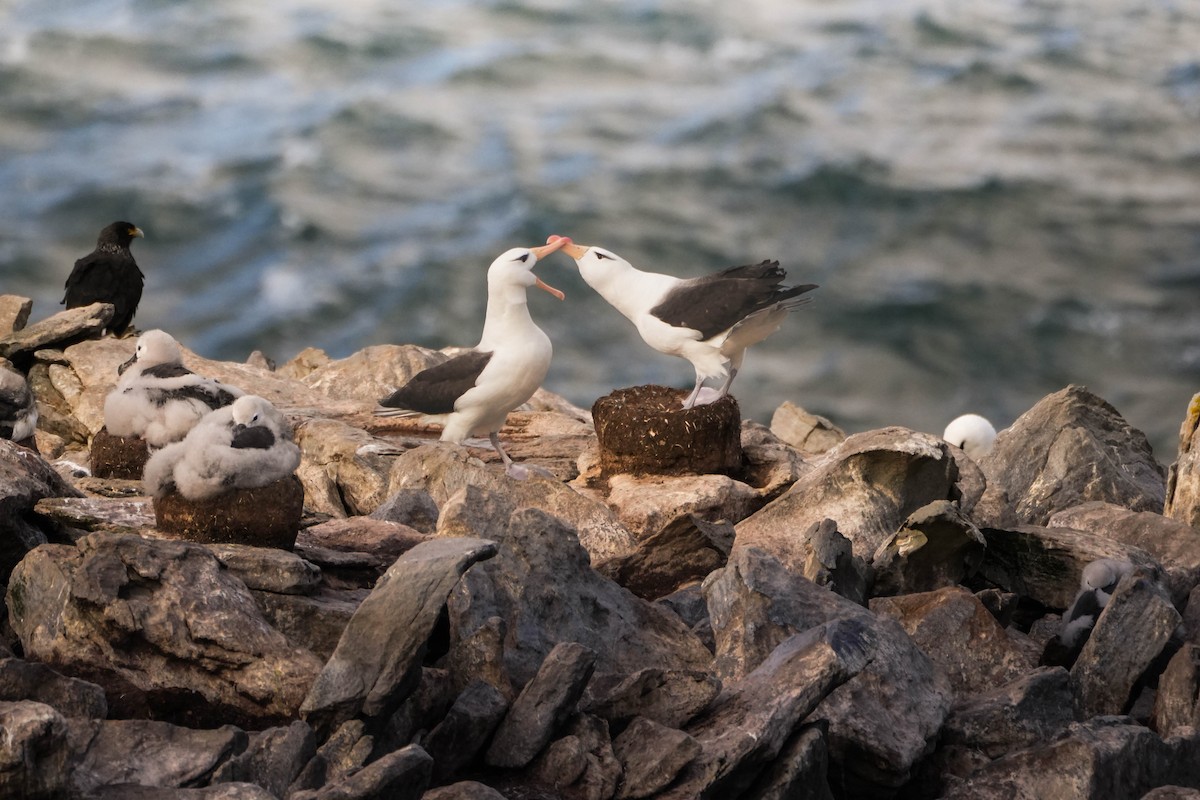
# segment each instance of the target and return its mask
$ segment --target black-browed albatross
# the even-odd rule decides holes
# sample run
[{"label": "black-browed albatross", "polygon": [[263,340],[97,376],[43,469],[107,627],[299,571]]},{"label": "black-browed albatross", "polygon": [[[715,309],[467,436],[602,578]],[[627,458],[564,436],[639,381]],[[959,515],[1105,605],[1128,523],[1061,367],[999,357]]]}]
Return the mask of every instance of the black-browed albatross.
[{"label": "black-browed albatross", "polygon": [[563,300],[564,295],[535,276],[531,270],[538,261],[571,241],[565,238],[557,238],[546,245],[533,248],[512,248],[494,260],[488,270],[488,299],[482,336],[476,348],[418,373],[404,385],[382,400],[374,413],[381,416],[422,417],[423,421],[444,425],[440,440],[460,444],[469,437],[487,435],[511,477],[521,479],[528,476],[528,469],[515,464],[500,445],[498,434],[510,411],[527,401],[539,388],[547,373],[553,352],[550,338],[533,322],[528,310],[526,290],[535,285]]},{"label": "black-browed albatross", "polygon": [[724,380],[715,399],[725,396],[742,363],[746,348],[768,337],[778,328],[787,314],[810,299],[800,296],[818,287],[814,284],[780,286],[787,274],[775,260],[731,268],[705,276],[687,279],[635,269],[629,262],[604,248],[580,246],[567,241],[560,249],[575,259],[584,281],[633,323],[646,343],[660,352],[685,358],[695,367],[696,383],[683,408],[694,407],[706,380],[716,378]]}]

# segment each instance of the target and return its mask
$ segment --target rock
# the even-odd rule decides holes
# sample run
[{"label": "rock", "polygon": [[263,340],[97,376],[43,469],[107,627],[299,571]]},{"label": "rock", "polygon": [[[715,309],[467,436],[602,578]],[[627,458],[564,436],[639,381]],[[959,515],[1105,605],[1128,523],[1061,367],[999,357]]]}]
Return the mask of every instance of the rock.
[{"label": "rock", "polygon": [[456,783],[431,789],[426,792],[421,796],[421,800],[506,800],[504,795],[484,784],[474,781],[461,781]]},{"label": "rock", "polygon": [[661,530],[642,539],[635,553],[611,559],[598,568],[602,573],[640,597],[651,600],[666,596],[688,585],[697,583],[725,564],[734,540],[734,526],[727,522],[708,522],[695,513],[685,513],[670,522]]},{"label": "rock", "polygon": [[296,427],[295,440],[302,453],[301,478],[309,495],[319,494],[318,479],[330,482],[341,515],[366,515],[382,504],[387,497],[388,475],[392,463],[399,452],[389,443],[342,421],[318,418],[306,420]]},{"label": "rock", "polygon": [[622,767],[623,776],[617,796],[618,800],[638,800],[652,796],[672,782],[682,769],[702,753],[702,747],[695,739],[683,732],[638,716],[633,720],[613,742],[613,750]]},{"label": "rock", "polygon": [[30,550],[47,541],[46,534],[31,522],[31,514],[37,502],[47,497],[78,497],[79,493],[68,484],[38,455],[7,440],[0,439],[0,583],[6,582],[13,568]]},{"label": "rock", "polygon": [[1164,570],[1164,582],[1178,608],[1182,606],[1191,591],[1200,581],[1200,532],[1190,525],[1160,514],[1149,512],[1134,512],[1112,504],[1097,501],[1072,507],[1056,513],[1051,517],[1048,524],[1052,527],[1064,527],[1104,537],[1145,550]]},{"label": "rock", "polygon": [[90,497],[58,497],[39,500],[34,507],[34,511],[59,525],[85,532],[101,532],[147,534],[154,529],[155,521],[152,503],[148,497],[140,496],[132,499],[117,499]]},{"label": "rock", "polygon": [[[345,358],[331,361],[315,356],[321,351],[306,351],[292,360],[297,363],[306,360],[315,367],[298,378],[307,386],[331,398],[350,398],[374,406],[378,401],[406,383],[420,371],[445,361],[449,356],[438,351],[414,345],[378,345],[367,347]],[[296,375],[300,370],[290,364],[280,370]]]},{"label": "rock", "polygon": [[706,520],[738,522],[762,505],[754,488],[724,475],[640,476],[617,474],[610,478],[606,503],[615,511],[620,522],[640,540],[659,532],[683,516],[691,514]]},{"label": "rock", "polygon": [[1037,667],[1038,654],[1016,644],[977,598],[964,587],[952,586],[935,591],[872,599],[870,605],[871,611],[896,619],[916,644],[948,677],[953,688],[960,696],[984,692],[1017,679]]},{"label": "rock", "polygon": [[1169,786],[1167,787],[1159,787],[1142,796],[1142,800],[1197,800],[1200,796],[1200,789],[1196,789],[1176,786]]},{"label": "rock", "polygon": [[435,532],[440,512],[436,503],[427,491],[419,489],[403,489],[392,494],[370,514],[370,518],[400,524],[410,527],[423,534],[431,534]]},{"label": "rock", "polygon": [[[712,655],[672,611],[640,599],[595,572],[573,531],[560,521],[537,509],[523,509],[506,517],[490,517],[500,555],[469,570],[449,599],[451,641],[446,663],[463,685],[477,676],[486,679],[510,697],[533,677],[552,648],[559,642],[576,642],[598,653],[596,675],[629,675],[651,666],[668,671],[707,670]],[[441,525],[455,516],[454,508],[444,507]],[[494,495],[482,495],[482,513]]]},{"label": "rock", "polygon": [[4,294],[0,296],[0,336],[4,336],[23,330],[27,323],[32,310],[32,299],[20,296]]},{"label": "rock", "polygon": [[1200,449],[1195,434],[1200,424],[1200,393],[1196,393],[1189,403],[1186,415],[1180,429],[1180,437],[1176,460],[1169,469],[1163,512],[1167,516],[1194,527],[1200,526]]},{"label": "rock", "polygon": [[583,714],[574,716],[566,729],[566,735],[550,744],[528,771],[535,784],[551,787],[579,800],[609,800],[615,796],[621,776],[621,767],[614,753],[607,726],[602,720]]},{"label": "rock", "polygon": [[955,585],[974,574],[982,561],[987,542],[972,522],[959,511],[956,503],[946,500],[937,500],[926,505],[911,514],[896,533],[882,544],[875,553],[872,565],[875,577],[874,594],[880,595],[922,592]]},{"label": "rock", "polygon": [[14,658],[2,658],[0,662],[0,701],[32,701],[50,706],[65,717],[76,717],[92,719],[105,719],[108,709],[104,690],[96,684],[61,675],[46,665]]},{"label": "rock", "polygon": [[826,742],[826,726],[822,723],[801,725],[785,745],[776,759],[760,776],[748,794],[757,800],[834,800],[828,781],[828,756]]},{"label": "rock", "polygon": [[770,424],[771,432],[791,446],[808,455],[819,455],[835,447],[847,438],[846,433],[840,428],[824,417],[813,414],[789,401],[779,406],[774,412]]},{"label": "rock", "polygon": [[412,743],[421,743],[434,728],[443,721],[461,692],[454,685],[453,679],[448,670],[434,667],[423,667],[418,685],[387,721],[381,732],[376,735],[375,753],[390,752]]},{"label": "rock", "polygon": [[275,796],[258,786],[248,783],[229,783],[201,788],[170,788],[121,784],[99,788],[89,795],[88,800],[275,800]]},{"label": "rock", "polygon": [[720,474],[733,475],[740,473],[742,465],[740,408],[730,394],[712,403],[687,409],[681,407],[689,392],[658,386],[649,385],[618,389],[593,403],[592,412],[599,448],[601,473],[606,476],[621,474],[646,475]]},{"label": "rock", "polygon": [[1121,579],[1071,670],[1072,685],[1079,699],[1080,710],[1085,719],[1097,715],[1123,713],[1134,699],[1132,693],[1136,683],[1163,649],[1182,619],[1163,590],[1144,576],[1134,573]]},{"label": "rock", "polygon": [[96,303],[88,306],[65,310],[0,338],[0,356],[18,364],[25,363],[35,351],[52,347],[60,347],[69,342],[92,336],[98,336],[112,319],[113,307],[106,303]]},{"label": "rock", "polygon": [[513,480],[499,470],[486,467],[462,448],[451,444],[441,443],[412,449],[396,459],[389,477],[388,496],[402,489],[418,488],[428,491],[440,508],[439,531],[444,534],[455,528],[446,519],[448,508],[457,507],[460,513],[474,517],[470,510],[476,505],[461,498],[451,501],[460,490],[486,491],[492,495],[495,503],[489,515],[491,526],[485,525],[482,519],[458,523],[457,528],[484,538],[496,538],[490,527],[501,527],[512,511],[524,507],[540,508],[570,524],[576,529],[579,541],[598,565],[608,559],[633,552],[637,546],[636,538],[620,524],[610,509],[601,502],[584,497],[558,481],[535,477],[524,481]]},{"label": "rock", "polygon": [[313,654],[292,648],[283,635],[266,624],[246,586],[223,569],[215,557],[202,546],[187,543],[146,540],[134,535],[95,533],[82,537],[75,546],[45,545],[30,553],[14,571],[6,593],[10,619],[28,657],[105,687],[113,717],[155,716],[201,725],[233,721],[244,727],[259,728],[292,718],[320,666]]},{"label": "rock", "polygon": [[289,795],[289,800],[373,800],[380,797],[389,800],[419,800],[428,785],[433,761],[423,749],[415,745],[410,746],[388,754],[352,773],[317,790],[300,791]]},{"label": "rock", "polygon": [[258,488],[236,489],[209,499],[189,500],[173,490],[153,502],[158,531],[188,540],[207,543],[235,543],[292,550],[303,513],[304,489],[298,477],[290,476]]},{"label": "rock", "polygon": [[486,762],[493,767],[516,768],[526,766],[548,744],[556,731],[574,710],[595,667],[596,653],[581,644],[563,641],[552,649],[538,671],[517,697],[498,728],[486,755]]},{"label": "rock", "polygon": [[360,770],[365,765],[375,749],[374,737],[366,734],[366,724],[361,720],[355,719],[344,722],[332,732],[289,786],[286,794],[289,798],[306,790],[318,789],[336,783]]},{"label": "rock", "polygon": [[295,554],[283,550],[237,544],[218,544],[207,546],[224,568],[239,579],[251,590],[281,594],[310,594],[317,591],[321,583],[320,569]]},{"label": "rock", "polygon": [[1183,728],[1200,728],[1200,646],[1190,642],[1184,644],[1173,656],[1159,680],[1153,712],[1153,727],[1163,737],[1173,736]]},{"label": "rock", "polygon": [[102,478],[112,478],[130,480],[141,480],[146,463],[149,457],[149,450],[145,440],[137,436],[116,436],[109,433],[106,427],[102,427],[93,438],[90,453],[90,463],[93,475]]},{"label": "rock", "polygon": [[1055,740],[1076,718],[1074,700],[1067,671],[1060,667],[1041,667],[993,689],[963,697],[951,710],[942,732],[943,745],[958,745],[982,752],[990,759]]},{"label": "rock", "polygon": [[316,679],[300,710],[303,717],[319,730],[326,731],[360,714],[371,719],[389,716],[419,680],[421,661],[429,638],[451,591],[461,575],[472,565],[497,553],[493,543],[477,539],[440,539],[423,543],[398,558],[351,618],[334,653]]},{"label": "rock", "polygon": [[784,638],[836,620],[849,619],[865,623],[871,630],[871,662],[847,684],[831,693],[809,719],[828,719],[830,757],[838,783],[834,792],[853,797],[883,796],[906,782],[914,765],[930,751],[951,704],[952,690],[948,681],[894,620],[877,617],[866,609],[787,570],[780,562],[759,549],[735,550],[727,566],[704,583],[717,646],[714,672],[724,680],[737,680],[756,667]]},{"label": "rock", "polygon": [[74,766],[75,752],[70,743],[66,719],[51,706],[32,701],[0,702],[0,772],[0,796],[33,800],[52,800],[69,795],[69,780]]},{"label": "rock", "polygon": [[888,428],[854,435],[826,454],[783,495],[738,524],[734,551],[753,546],[765,550],[799,573],[803,570],[805,540],[796,534],[826,519],[834,519],[840,532],[852,542],[855,554],[869,559],[914,511],[936,500],[957,500],[962,496],[957,484],[958,470],[949,445],[937,437],[900,428]]},{"label": "rock", "polygon": [[672,728],[680,728],[709,706],[721,689],[721,682],[706,671],[669,671],[654,667],[648,667],[627,676],[615,675],[596,676],[589,685],[582,706],[583,710],[612,723],[623,724],[640,717]]},{"label": "rock", "polygon": [[741,438],[743,454],[743,468],[740,480],[756,489],[762,501],[767,502],[776,498],[788,488],[803,474],[812,469],[797,449],[788,445],[776,436],[765,426],[750,420],[743,420]]},{"label": "rock", "polygon": [[429,536],[414,529],[405,524],[359,516],[342,519],[335,519],[302,529],[297,536],[296,545],[298,549],[321,548],[346,553],[365,553],[376,557],[385,569],[399,557],[421,543],[428,540]]},{"label": "rock", "polygon": [[247,748],[223,764],[213,774],[212,783],[250,783],[265,789],[271,797],[281,798],[285,796],[289,786],[303,767],[315,754],[317,747],[316,737],[310,726],[298,720],[285,727],[278,727],[250,734]]},{"label": "rock", "polygon": [[424,740],[424,747],[434,760],[434,779],[443,781],[461,773],[483,749],[504,718],[509,708],[508,700],[494,687],[482,681],[474,681],[456,699],[445,716]]},{"label": "rock", "polygon": [[803,535],[805,555],[802,572],[803,576],[819,586],[826,586],[836,593],[860,605],[866,605],[869,588],[873,582],[873,568],[861,558],[854,556],[851,542],[841,535],[834,520],[826,519],[812,525]]},{"label": "rock", "polygon": [[1004,490],[1015,507],[1018,519],[1025,524],[1044,525],[1055,512],[1089,501],[1107,501],[1134,511],[1162,511],[1165,492],[1164,475],[1144,434],[1130,427],[1114,408],[1084,388],[1072,385],[1044,398],[998,435],[991,453],[979,460],[990,487]]},{"label": "rock", "polygon": [[331,657],[348,623],[369,591],[365,589],[339,590],[323,586],[316,594],[302,595],[252,590],[255,601],[264,617],[270,625],[284,635],[293,646],[309,650],[323,660]]},{"label": "rock", "polygon": [[1052,608],[1063,609],[1068,608],[1078,591],[1083,570],[1090,562],[1102,559],[1124,561],[1152,570],[1159,569],[1151,555],[1139,548],[1069,528],[1023,525],[1010,529],[983,529],[988,546],[978,575],[992,584]]},{"label": "rock", "polygon": [[777,756],[798,723],[811,713],[831,691],[857,675],[873,657],[873,632],[862,618],[838,620],[783,640],[755,670],[727,687],[720,702],[685,730],[700,744],[702,753],[688,765],[672,787],[657,795],[664,800],[681,800],[698,797],[733,797],[750,786],[762,771]]}]

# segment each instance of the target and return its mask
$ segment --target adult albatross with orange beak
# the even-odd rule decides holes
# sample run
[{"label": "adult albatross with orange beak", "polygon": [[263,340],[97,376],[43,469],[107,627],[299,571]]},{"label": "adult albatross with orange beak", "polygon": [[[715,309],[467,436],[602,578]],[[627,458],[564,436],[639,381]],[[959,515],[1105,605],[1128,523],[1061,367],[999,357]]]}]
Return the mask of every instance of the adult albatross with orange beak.
[{"label": "adult albatross with orange beak", "polygon": [[731,268],[705,276],[687,279],[635,269],[629,262],[604,248],[579,246],[569,241],[561,245],[562,251],[574,258],[583,279],[609,303],[634,323],[645,342],[657,351],[687,359],[695,367],[696,383],[683,408],[693,408],[707,379],[719,379],[723,381],[715,400],[725,396],[743,361],[746,348],[774,334],[788,313],[811,299],[800,296],[818,287],[814,284],[782,286],[786,273],[775,260]]},{"label": "adult albatross with orange beak", "polygon": [[440,440],[461,444],[467,437],[487,435],[510,476],[521,480],[529,476],[527,468],[515,464],[500,445],[498,434],[510,411],[525,403],[540,386],[547,373],[553,355],[549,337],[533,322],[528,310],[526,289],[535,285],[562,300],[565,295],[535,276],[532,270],[537,261],[571,242],[565,238],[557,238],[542,247],[510,249],[494,260],[488,269],[488,301],[481,340],[475,348],[419,373],[379,403],[375,413],[380,416],[421,417],[421,421],[444,425]]}]

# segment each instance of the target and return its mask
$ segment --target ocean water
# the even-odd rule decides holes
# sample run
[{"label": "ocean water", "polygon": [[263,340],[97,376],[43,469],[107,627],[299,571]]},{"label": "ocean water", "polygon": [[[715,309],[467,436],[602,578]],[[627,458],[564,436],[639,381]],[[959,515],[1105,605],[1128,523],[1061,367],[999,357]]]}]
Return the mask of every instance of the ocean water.
[{"label": "ocean water", "polygon": [[[312,345],[337,358],[376,343],[475,344],[481,328],[487,265],[500,251],[560,234],[616,251],[640,267],[686,276],[766,258],[778,258],[793,281],[819,283],[813,303],[749,353],[734,389],[746,416],[764,422],[786,400],[825,415],[852,432],[893,423],[935,432],[962,411],[982,412],[1002,428],[1043,396],[1070,383],[1085,384],[1150,436],[1161,462],[1173,461],[1178,428],[1200,377],[1200,6],[1190,0],[776,0],[639,2],[298,0],[188,3],[171,0],[0,1],[0,291],[31,295],[36,319],[57,311],[66,274],[108,221],[130,219],[147,232],[133,247],[148,281],[136,325],[165,328],[206,357],[241,360],[257,348],[281,362]],[[690,365],[645,348],[630,325],[581,282],[568,258],[556,254],[537,268],[568,300],[531,292],[531,312],[556,343],[547,387],[584,406],[615,388],[649,382],[690,387]]]}]

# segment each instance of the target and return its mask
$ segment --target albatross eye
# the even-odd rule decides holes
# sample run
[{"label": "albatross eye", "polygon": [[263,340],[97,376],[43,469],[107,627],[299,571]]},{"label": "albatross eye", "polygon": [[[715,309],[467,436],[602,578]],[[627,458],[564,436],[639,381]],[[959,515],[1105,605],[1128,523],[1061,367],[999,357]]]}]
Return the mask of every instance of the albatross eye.
[{"label": "albatross eye", "polygon": [[517,260],[523,263],[528,261],[530,253],[524,253],[518,257]]},{"label": "albatross eye", "polygon": [[611,257],[599,251],[593,251],[598,260],[612,259]]}]

